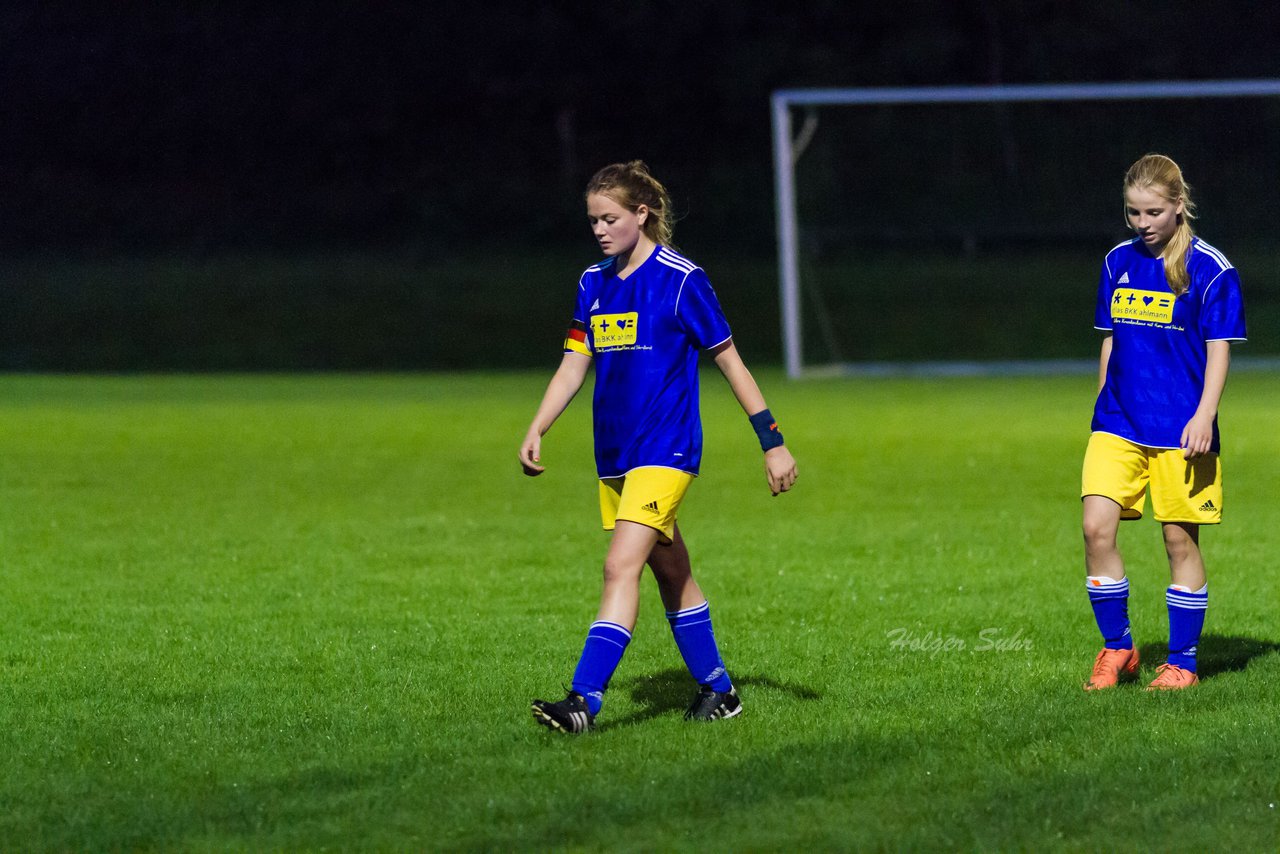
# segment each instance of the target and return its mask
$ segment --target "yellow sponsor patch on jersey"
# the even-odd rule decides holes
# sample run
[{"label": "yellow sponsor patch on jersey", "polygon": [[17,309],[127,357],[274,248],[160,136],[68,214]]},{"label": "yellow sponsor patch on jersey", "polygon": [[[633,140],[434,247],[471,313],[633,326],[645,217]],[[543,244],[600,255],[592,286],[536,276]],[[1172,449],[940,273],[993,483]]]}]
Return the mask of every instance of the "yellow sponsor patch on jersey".
[{"label": "yellow sponsor patch on jersey", "polygon": [[633,346],[637,342],[638,312],[620,314],[603,314],[591,316],[591,323],[594,347],[598,350],[616,347]]},{"label": "yellow sponsor patch on jersey", "polygon": [[1111,317],[1115,320],[1132,320],[1166,324],[1172,322],[1175,297],[1170,293],[1165,293],[1130,289],[1118,289],[1114,291],[1111,303]]}]

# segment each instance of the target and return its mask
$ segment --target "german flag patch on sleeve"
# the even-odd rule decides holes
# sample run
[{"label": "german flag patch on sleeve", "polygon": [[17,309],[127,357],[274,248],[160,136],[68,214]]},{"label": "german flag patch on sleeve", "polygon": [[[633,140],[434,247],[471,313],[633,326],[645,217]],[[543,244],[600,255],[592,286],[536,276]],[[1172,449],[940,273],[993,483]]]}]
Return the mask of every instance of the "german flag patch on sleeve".
[{"label": "german flag patch on sleeve", "polygon": [[564,352],[575,352],[590,356],[592,352],[588,341],[586,325],[582,322],[574,319],[568,329],[564,343]]}]

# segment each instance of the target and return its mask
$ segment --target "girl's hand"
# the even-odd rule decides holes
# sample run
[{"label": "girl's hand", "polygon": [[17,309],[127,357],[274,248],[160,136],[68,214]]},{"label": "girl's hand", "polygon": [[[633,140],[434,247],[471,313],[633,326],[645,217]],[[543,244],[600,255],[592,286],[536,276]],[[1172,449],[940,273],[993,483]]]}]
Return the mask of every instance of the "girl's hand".
[{"label": "girl's hand", "polygon": [[1180,445],[1184,450],[1184,459],[1193,459],[1209,451],[1212,445],[1213,429],[1213,416],[1203,416],[1197,413],[1185,426],[1181,436]]},{"label": "girl's hand", "polygon": [[541,436],[536,430],[531,430],[523,442],[518,455],[523,472],[526,476],[537,476],[544,472],[546,467],[539,465]]},{"label": "girl's hand", "polygon": [[764,465],[766,476],[771,493],[775,496],[792,488],[798,476],[795,460],[785,445],[780,445],[765,452],[764,457]]}]

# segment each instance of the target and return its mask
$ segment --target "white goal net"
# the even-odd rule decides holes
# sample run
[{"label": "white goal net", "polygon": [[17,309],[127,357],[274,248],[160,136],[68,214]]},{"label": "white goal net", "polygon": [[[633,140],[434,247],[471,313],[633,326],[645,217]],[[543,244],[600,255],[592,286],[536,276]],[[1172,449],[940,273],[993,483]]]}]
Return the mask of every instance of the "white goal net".
[{"label": "white goal net", "polygon": [[1201,213],[1196,230],[1241,268],[1250,309],[1277,301],[1280,209],[1280,79],[1062,85],[865,89],[788,89],[772,94],[772,111],[783,350],[788,375],[852,366],[864,370],[995,363],[1007,366],[1077,362],[1096,353],[1096,339],[1089,335],[1099,263],[1106,251],[1125,237],[1119,184],[1128,165],[1151,150],[1170,155],[1182,165]]}]

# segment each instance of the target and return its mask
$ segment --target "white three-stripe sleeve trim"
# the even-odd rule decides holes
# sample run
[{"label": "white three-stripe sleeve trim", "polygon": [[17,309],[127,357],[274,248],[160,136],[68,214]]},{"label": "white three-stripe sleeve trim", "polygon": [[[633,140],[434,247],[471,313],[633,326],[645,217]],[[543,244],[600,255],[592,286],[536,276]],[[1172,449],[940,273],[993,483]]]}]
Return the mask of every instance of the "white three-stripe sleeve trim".
[{"label": "white three-stripe sleeve trim", "polygon": [[691,272],[698,267],[690,261],[672,252],[665,247],[659,247],[657,255],[657,259],[666,265],[685,272]]},{"label": "white three-stripe sleeve trim", "polygon": [[1232,268],[1232,265],[1221,251],[1201,240],[1197,240],[1195,247],[1216,260],[1223,269]]}]

